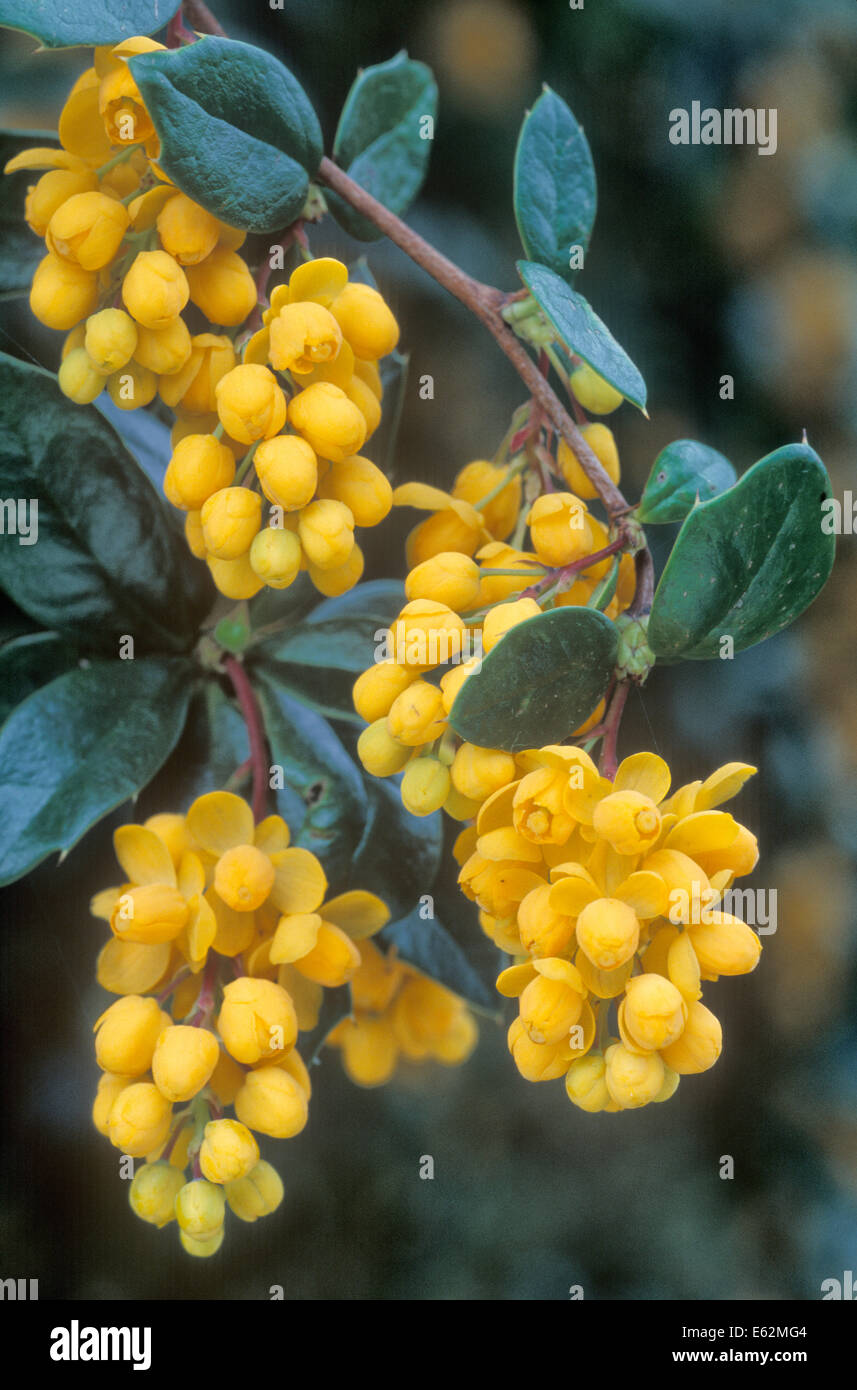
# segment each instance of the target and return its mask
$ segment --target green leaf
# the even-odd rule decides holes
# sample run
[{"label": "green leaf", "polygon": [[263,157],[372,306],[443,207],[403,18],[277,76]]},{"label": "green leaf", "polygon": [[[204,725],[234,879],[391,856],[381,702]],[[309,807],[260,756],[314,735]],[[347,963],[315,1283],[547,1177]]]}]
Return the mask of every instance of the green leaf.
[{"label": "green leaf", "polygon": [[518,261],[517,267],[523,281],[570,352],[582,359],[626,398],[645,413],[646,399],[646,385],[638,369],[582,295],[575,291],[554,271],[530,261]]},{"label": "green leaf", "polygon": [[[246,724],[236,705],[226,695],[217,677],[207,673],[195,687],[179,742],[161,769],[141,794],[135,812],[135,819],[143,820],[148,816],[168,809],[184,813],[195,798],[212,791],[222,789],[238,767],[248,759],[250,752]],[[238,793],[249,797],[251,782],[249,776],[246,785]]]},{"label": "green leaf", "polygon": [[319,604],[302,622],[259,644],[259,650],[268,661],[303,664],[318,668],[329,668],[358,674],[372,665],[376,648],[375,632],[388,629],[395,619],[405,599],[401,585],[393,581],[381,580],[359,585],[346,594]]},{"label": "green leaf", "polygon": [[0,731],[0,885],[19,878],[54,851],[68,850],[104,815],[138,793],[162,765],[177,742],[183,726],[197,668],[183,658],[144,658],[131,661],[96,661],[86,668],[65,673],[35,692],[14,710]]},{"label": "green leaf", "polygon": [[277,807],[290,826],[293,842],[310,850],[321,859],[330,882],[345,878],[353,851],[361,836],[366,812],[365,793],[361,775],[336,733],[322,716],[298,702],[284,689],[274,673],[257,666],[253,682],[261,707],[273,764],[282,767],[285,787],[277,790]]},{"label": "green leaf", "polygon": [[52,632],[38,632],[14,638],[0,649],[0,722],[6,719],[13,709],[32,693],[58,676],[78,666],[79,654],[75,647]]},{"label": "green leaf", "polygon": [[563,741],[590,716],[605,692],[616,658],[617,638],[613,623],[601,612],[571,606],[552,609],[513,627],[484,658],[481,670],[468,677],[454,702],[449,722],[461,737],[478,745],[513,751]]},{"label": "green leaf", "polygon": [[680,439],[665,447],[655,459],[636,512],[639,520],[646,524],[682,521],[698,501],[705,503],[732,486],[736,480],[736,473],[730,462],[715,449],[690,439]]},{"label": "green leaf", "polygon": [[21,30],[40,40],[45,48],[55,48],[115,44],[129,37],[152,34],[164,27],[178,8],[177,0],[77,0],[72,4],[62,0],[0,0],[0,26]]},{"label": "green leaf", "polygon": [[77,638],[90,649],[116,652],[119,638],[130,634],[140,649],[186,650],[210,601],[212,587],[203,567],[190,556],[184,539],[170,524],[165,506],[110,424],[94,408],[75,405],[62,395],[52,374],[0,353],[0,497],[17,501],[24,527],[31,526],[37,501],[37,543],[20,543],[27,535],[11,533],[8,521],[0,541],[0,584],[20,608],[47,627]]},{"label": "green leaf", "polygon": [[[18,172],[2,176],[3,197],[0,201],[0,298],[28,296],[34,272],[45,253],[44,242],[32,230],[24,219],[25,203],[28,188],[41,177],[41,172],[20,169]],[[0,170],[14,156],[24,149],[31,147],[59,148],[59,143],[55,132],[0,130]]]},{"label": "green leaf", "polygon": [[570,267],[571,247],[579,246],[585,253],[588,246],[596,211],[596,177],[590,149],[583,130],[565,101],[545,85],[543,93],[523,122],[516,151],[514,169],[514,208],[520,238],[527,258],[549,267],[570,283],[577,272]]},{"label": "green leaf", "polygon": [[379,365],[383,395],[383,410],[381,422],[372,437],[371,444],[367,445],[367,454],[388,478],[396,479],[396,450],[408,378],[410,356],[396,349],[380,361]]},{"label": "green leaf", "polygon": [[[437,87],[431,70],[423,63],[410,59],[404,50],[391,59],[360,71],[343,106],[334,142],[333,156],[353,180],[396,215],[402,215],[419,192],[428,166],[432,140],[421,135],[421,119],[427,115],[434,122],[437,106]],[[374,240],[383,233],[327,187],[324,195],[332,213],[347,231],[360,240]]]},{"label": "green leaf", "polygon": [[402,805],[398,779],[380,779],[363,775],[367,807],[362,835],[354,850],[348,883],[349,888],[361,888],[377,893],[387,904],[394,919],[407,914],[423,894],[432,892],[441,861],[443,845],[443,823],[439,812],[427,817],[414,817]]},{"label": "green leaf", "polygon": [[756,644],[787,626],[814,600],[828,578],[834,561],[835,539],[821,530],[821,503],[830,496],[830,483],[822,461],[808,445],[788,445],[759,460],[729,491],[694,508],[684,521],[655,593],[648,632],[652,650],[661,661],[712,659],[721,655],[721,637],[731,637],[736,652]]},{"label": "green leaf", "polygon": [[222,38],[207,37],[181,49],[141,54],[128,61],[161,141],[159,164],[181,190],[232,227],[258,232],[281,230],[298,218],[306,199],[310,177],[317,171],[323,152],[319,123],[305,92],[289,70],[271,55],[254,46]]},{"label": "green leaf", "polygon": [[353,1011],[352,997],[349,984],[338,987],[324,989],[317,1023],[315,1027],[299,1034],[297,1046],[304,1063],[309,1066],[316,1062],[330,1034],[342,1020],[350,1016]]}]

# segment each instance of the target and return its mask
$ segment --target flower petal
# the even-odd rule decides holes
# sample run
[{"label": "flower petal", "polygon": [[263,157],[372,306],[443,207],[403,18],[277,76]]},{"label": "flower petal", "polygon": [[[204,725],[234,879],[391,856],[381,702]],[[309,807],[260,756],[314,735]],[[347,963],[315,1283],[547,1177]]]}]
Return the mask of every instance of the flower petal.
[{"label": "flower petal", "polygon": [[204,897],[200,897],[193,908],[191,917],[182,936],[187,948],[187,958],[192,970],[196,973],[204,966],[210,948],[215,941],[218,931],[218,921],[211,905]]},{"label": "flower petal", "polygon": [[699,852],[725,849],[734,842],[739,832],[739,825],[729,813],[711,810],[697,812],[685,817],[674,825],[664,841],[663,848],[674,849],[693,857]]},{"label": "flower petal", "polygon": [[325,920],[341,928],[353,941],[359,941],[372,936],[390,921],[391,913],[387,906],[379,896],[365,890],[352,890],[323,903],[323,916]]},{"label": "flower petal", "polygon": [[756,767],[738,762],[733,762],[722,766],[707,778],[697,792],[695,808],[698,811],[708,810],[735,796],[741,789],[746,781],[758,771]]},{"label": "flower petal", "polygon": [[321,917],[316,913],[282,915],[280,919],[273,939],[270,944],[269,959],[272,965],[291,964],[300,959],[315,947],[322,922]]},{"label": "flower petal", "polygon": [[668,899],[667,886],[664,880],[658,873],[650,871],[640,871],[631,874],[611,895],[627,903],[641,919],[650,919],[663,915],[667,909]]},{"label": "flower petal", "polygon": [[501,788],[486,799],[478,813],[477,826],[479,834],[484,834],[512,823],[514,797],[522,779],[519,779]]},{"label": "flower petal", "polygon": [[111,887],[101,890],[91,898],[89,908],[92,915],[107,921],[111,920],[115,906],[122,894],[126,890],[128,885],[117,887]]},{"label": "flower petal", "polygon": [[219,856],[231,848],[244,844],[252,844],[254,839],[254,823],[252,810],[246,801],[231,792],[216,791],[199,797],[190,807],[187,817],[187,826],[190,833],[206,851]]},{"label": "flower petal", "polygon": [[189,899],[204,892],[205,888],[205,872],[199,856],[191,852],[187,852],[182,855],[179,867],[178,884],[179,889],[184,896]]},{"label": "flower petal", "polygon": [[270,901],[283,914],[314,912],[322,903],[327,887],[326,877],[319,861],[310,851],[297,847],[292,847],[275,853],[270,857],[276,872],[275,882],[270,894]]},{"label": "flower petal", "polygon": [[530,982],[534,979],[537,973],[533,962],[529,961],[511,966],[501,972],[496,981],[496,987],[499,993],[505,997],[510,998],[519,996]]},{"label": "flower petal", "polygon": [[[302,264],[292,272],[287,287],[288,301],[295,302],[312,301],[327,308],[345,287],[348,281],[348,269],[340,260],[329,257],[320,257]],[[275,290],[271,300],[272,308],[277,291]]]},{"label": "flower petal", "polygon": [[449,509],[453,500],[449,493],[437,488],[421,482],[410,482],[396,487],[393,492],[393,504],[399,506],[408,506],[421,510],[435,511]]},{"label": "flower petal", "polygon": [[508,860],[520,863],[540,863],[542,859],[540,847],[516,832],[512,826],[506,825],[480,835],[477,844],[477,852],[484,858],[491,861],[501,861]]},{"label": "flower petal", "polygon": [[172,943],[143,944],[124,941],[114,937],[105,944],[98,956],[96,970],[96,977],[99,984],[112,993],[121,995],[144,994],[153,989],[163,977],[168,967],[172,951]]},{"label": "flower petal", "polygon": [[269,855],[288,848],[290,841],[290,833],[288,825],[280,815],[271,815],[259,822],[255,830],[254,845],[264,853]]},{"label": "flower petal", "polygon": [[613,791],[632,790],[647,796],[658,805],[669,793],[671,781],[670,769],[664,759],[653,753],[644,751],[632,755],[624,759],[620,764],[613,782]]},{"label": "flower petal", "polygon": [[83,159],[63,149],[44,147],[33,147],[21,151],[7,162],[3,170],[3,174],[11,174],[23,170],[64,170],[83,172],[89,167]]},{"label": "flower petal", "polygon": [[316,1027],[319,1018],[323,996],[323,986],[306,978],[299,973],[294,965],[285,964],[280,966],[277,978],[279,984],[289,994],[295,1008],[299,1031],[308,1031]]},{"label": "flower petal", "polygon": [[141,825],[129,824],[120,827],[114,832],[113,841],[117,859],[131,882],[136,885],[167,884],[175,887],[176,881],[175,868],[167,846],[153,831]]},{"label": "flower petal", "polygon": [[212,944],[215,951],[222,955],[233,957],[246,950],[254,939],[255,931],[254,912],[236,912],[223,901],[212,887],[206,891],[205,900],[211,908],[216,920],[216,933]]}]

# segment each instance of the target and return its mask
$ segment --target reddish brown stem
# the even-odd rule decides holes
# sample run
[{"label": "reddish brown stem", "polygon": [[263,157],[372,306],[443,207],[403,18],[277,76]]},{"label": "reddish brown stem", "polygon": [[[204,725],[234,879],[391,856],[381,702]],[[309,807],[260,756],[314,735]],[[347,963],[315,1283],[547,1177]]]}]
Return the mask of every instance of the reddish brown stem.
[{"label": "reddish brown stem", "polygon": [[197,32],[226,38],[226,32],[203,0],[184,0],[183,6],[184,16],[190,28]]},{"label": "reddish brown stem", "polygon": [[601,773],[612,781],[615,777],[618,765],[617,754],[617,746],[619,727],[631,684],[630,679],[626,678],[617,685],[604,721],[604,735],[600,763]]},{"label": "reddish brown stem", "polygon": [[254,817],[257,822],[264,818],[266,812],[268,773],[268,756],[261,715],[252,686],[242,664],[234,656],[227,656],[224,660],[224,668],[231,681],[247,726],[253,775],[252,802]]}]

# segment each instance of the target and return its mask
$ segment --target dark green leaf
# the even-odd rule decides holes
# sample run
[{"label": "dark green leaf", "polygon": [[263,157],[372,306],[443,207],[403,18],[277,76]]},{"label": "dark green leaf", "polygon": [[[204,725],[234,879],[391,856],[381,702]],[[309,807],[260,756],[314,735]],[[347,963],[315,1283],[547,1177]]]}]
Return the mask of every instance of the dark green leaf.
[{"label": "dark green leaf", "polygon": [[759,460],[729,491],[694,508],[684,522],[658,585],[649,622],[649,642],[656,656],[663,661],[707,659],[721,656],[723,637],[730,637],[737,652],[758,643],[787,626],[813,601],[831,573],[835,548],[834,536],[821,531],[821,503],[830,496],[830,482],[821,460],[808,445],[788,445]]},{"label": "dark green leaf", "polygon": [[366,812],[366,798],[361,775],[335,732],[322,716],[295,700],[268,669],[255,668],[254,687],[260,701],[273,764],[282,768],[285,788],[277,790],[277,807],[290,826],[293,841],[318,855],[332,884],[345,878],[356,843],[361,838]]},{"label": "dark green leaf", "polygon": [[[172,448],[169,428],[146,408],[125,412],[114,405],[108,394],[104,391],[95,404],[96,408],[113,427],[122,439],[126,447],[133,455],[160,495],[164,478],[172,453]],[[183,531],[184,514],[170,508],[167,514],[175,519],[177,527]]]},{"label": "dark green leaf", "polygon": [[312,584],[307,573],[302,571],[293,583],[283,590],[276,590],[265,587],[249,603],[250,624],[254,633],[276,623],[297,622],[317,604],[318,592]]},{"label": "dark green leaf", "polygon": [[38,688],[78,665],[79,654],[73,644],[50,632],[39,632],[15,638],[0,649],[0,723],[4,720],[14,708]]},{"label": "dark green leaf", "polygon": [[362,836],[355,849],[348,882],[350,888],[361,888],[377,893],[387,904],[394,919],[407,914],[423,894],[432,892],[441,859],[443,843],[443,827],[440,813],[425,817],[413,817],[402,805],[398,781],[363,776],[367,799],[367,812]]},{"label": "dark green leaf", "polygon": [[553,609],[531,618],[510,630],[483,660],[482,670],[468,677],[454,702],[449,723],[465,739],[478,745],[513,751],[563,741],[590,716],[605,692],[616,658],[617,638],[613,624],[600,612],[571,606]]},{"label": "dark green leaf", "polygon": [[350,987],[345,985],[335,988],[326,988],[323,993],[318,1022],[314,1028],[298,1035],[298,1049],[305,1064],[309,1066],[317,1060],[326,1040],[330,1034],[343,1019],[350,1016],[353,1010]]},{"label": "dark green leaf", "polygon": [[210,601],[212,587],[203,567],[190,556],[185,542],[168,520],[166,508],[111,426],[94,408],[75,405],[62,395],[52,374],[0,353],[0,497],[17,501],[27,527],[37,501],[38,541],[21,545],[8,520],[0,540],[0,584],[21,609],[48,627],[74,637],[92,649],[116,652],[119,638],[129,635],[141,649],[186,650]]},{"label": "dark green leaf", "polygon": [[14,710],[0,731],[0,883],[10,883],[30,870],[53,851],[70,849],[104,815],[138,793],[165,761],[178,740],[185,718],[197,668],[183,658],[145,658],[132,661],[94,661],[89,667],[65,673],[38,690]]},{"label": "dark green leaf", "polygon": [[372,665],[377,648],[376,633],[389,629],[405,600],[401,585],[391,581],[372,581],[351,590],[348,594],[321,604],[299,624],[261,643],[258,650],[270,661],[303,664],[318,668],[329,668],[358,674]]},{"label": "dark green leaf", "polygon": [[392,480],[396,478],[396,449],[400,424],[404,405],[410,359],[409,354],[403,354],[396,349],[379,363],[383,395],[383,408],[382,419],[367,448],[368,454],[386,476]]},{"label": "dark green leaf", "polygon": [[[25,201],[28,188],[37,182],[41,175],[39,171],[22,170],[3,176],[3,196],[0,200],[0,298],[20,297],[28,294],[35,269],[45,255],[44,241],[34,233],[24,219]],[[55,132],[25,131],[1,131],[0,136],[0,170],[14,156],[24,149],[31,147],[58,148],[59,143]]]},{"label": "dark green leaf", "polygon": [[[481,1010],[497,1010],[497,997],[492,985],[474,966],[469,958],[466,946],[456,939],[439,919],[420,916],[421,908],[416,908],[405,917],[383,928],[377,940],[395,948],[397,955],[422,973],[439,982]],[[494,979],[499,970],[495,966]]]},{"label": "dark green leaf", "polygon": [[596,211],[596,177],[590,149],[582,128],[565,102],[546,85],[543,93],[523,122],[516,152],[514,170],[514,203],[516,220],[524,251],[529,259],[549,267],[568,281],[572,281],[579,267],[570,265],[572,246],[587,250]]},{"label": "dark green leaf", "polygon": [[554,271],[530,261],[518,261],[517,267],[522,279],[553,326],[557,334],[569,351],[586,362],[628,400],[645,412],[646,386],[640,372],[597,315],[584,297],[575,291]]},{"label": "dark green leaf", "polygon": [[284,65],[260,48],[226,39],[209,37],[180,49],[139,55],[128,61],[161,140],[160,165],[182,191],[233,227],[260,232],[280,230],[298,218],[306,199],[310,177],[316,172],[322,156],[321,131],[313,109],[302,87]]},{"label": "dark green leaf", "polygon": [[176,0],[74,0],[74,4],[66,0],[0,0],[0,26],[22,30],[36,38],[47,48],[116,44],[124,39],[138,35],[151,35],[166,25],[178,7]]},{"label": "dark green leaf", "polygon": [[[196,797],[223,788],[236,769],[249,758],[249,743],[245,721],[235,704],[227,697],[216,676],[207,674],[196,687],[188,709],[184,730],[173,752],[158,773],[141,794],[137,805],[135,818],[142,819],[165,810],[184,813]],[[251,783],[249,775],[246,784],[234,790],[249,798]]]},{"label": "dark green leaf", "polygon": [[[433,126],[437,105],[437,87],[431,70],[423,63],[410,59],[403,50],[389,61],[360,70],[342,110],[334,142],[334,157],[351,178],[392,212],[401,216],[416,196],[426,175],[432,141],[422,128],[423,117],[429,117]],[[374,225],[328,188],[324,194],[332,213],[345,229],[360,240],[373,240],[383,234]]]},{"label": "dark green leaf", "polygon": [[637,515],[644,524],[682,521],[698,501],[705,503],[732,486],[736,480],[735,470],[726,458],[715,449],[695,441],[682,439],[674,442],[661,451],[654,462],[637,509]]}]

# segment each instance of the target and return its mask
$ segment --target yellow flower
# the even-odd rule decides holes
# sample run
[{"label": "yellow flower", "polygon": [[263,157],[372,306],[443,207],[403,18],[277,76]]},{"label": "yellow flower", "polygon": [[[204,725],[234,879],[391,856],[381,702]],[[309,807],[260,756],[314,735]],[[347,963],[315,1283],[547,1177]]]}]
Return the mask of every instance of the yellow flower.
[{"label": "yellow flower", "polygon": [[123,367],[136,352],[138,340],[138,329],[133,319],[119,308],[107,308],[87,319],[84,345],[89,356],[97,368],[106,375]]},{"label": "yellow flower", "polygon": [[452,782],[456,789],[464,796],[474,801],[482,802],[515,779],[517,771],[513,755],[500,750],[485,748],[465,741],[457,750],[451,769]]},{"label": "yellow flower", "polygon": [[129,1192],[129,1201],[132,1209],[139,1218],[160,1228],[175,1219],[175,1199],[185,1183],[183,1172],[169,1163],[159,1162],[148,1162],[136,1171]]},{"label": "yellow flower", "polygon": [[72,328],[95,309],[98,295],[98,284],[96,275],[75,263],[49,253],[39,264],[33,276],[29,299],[30,308],[35,317],[47,327],[58,330],[67,330]]},{"label": "yellow flower", "polygon": [[604,970],[613,970],[623,965],[633,957],[639,943],[639,921],[633,909],[620,899],[600,898],[584,906],[577,920],[577,939],[581,949],[597,969]]},{"label": "yellow flower", "polygon": [[[64,168],[49,169],[28,191],[25,202],[25,218],[32,230],[39,236],[44,237],[52,217],[59,207],[76,194],[98,191],[98,181],[95,173],[84,166],[80,169]],[[9,166],[15,162],[10,160],[4,172],[12,172]]]},{"label": "yellow flower", "polygon": [[[231,341],[227,336],[210,333],[195,334],[191,340],[182,320],[177,320],[184,332],[176,331],[176,324],[171,330],[163,329],[155,342],[148,341],[146,345],[153,357],[166,357],[172,352],[177,363],[160,383],[159,392],[163,401],[173,409],[197,415],[207,415],[217,411],[217,387],[222,378],[235,368],[236,358]],[[173,333],[172,342],[167,341],[168,331]],[[199,425],[199,433],[211,427]],[[184,354],[183,360],[177,360]]]},{"label": "yellow flower", "polygon": [[330,312],[335,317],[356,358],[376,360],[393,351],[399,339],[398,324],[379,292],[370,286],[358,283],[346,285],[330,303]]},{"label": "yellow flower", "polygon": [[195,265],[204,260],[214,250],[219,238],[221,225],[215,217],[182,193],[175,193],[164,204],[157,217],[157,228],[162,247],[182,265]]},{"label": "yellow flower", "polygon": [[58,256],[79,265],[85,270],[94,271],[103,267],[113,260],[129,225],[128,213],[121,203],[99,192],[84,192],[72,196],[62,203],[51,217],[46,236],[48,249]]},{"label": "yellow flower", "polygon": [[189,295],[188,281],[184,271],[175,259],[162,250],[139,252],[125,276],[122,285],[122,298],[127,310],[138,323],[149,329],[162,329],[170,325],[186,306]]},{"label": "yellow flower", "polygon": [[566,1073],[566,1091],[569,1099],[574,1105],[588,1113],[597,1113],[610,1108],[612,1098],[606,1083],[606,1062],[602,1055],[591,1055],[572,1061]]},{"label": "yellow flower", "polygon": [[350,400],[341,388],[329,382],[317,382],[300,391],[289,404],[288,413],[289,422],[298,433],[303,436],[320,457],[339,463],[358,453],[366,437],[366,422],[359,408]]},{"label": "yellow flower", "polygon": [[540,561],[549,566],[565,566],[590,553],[593,548],[593,539],[585,504],[571,493],[545,493],[533,503],[527,519],[534,549]]},{"label": "yellow flower", "polygon": [[292,371],[299,375],[309,373],[320,363],[331,361],[337,357],[342,341],[342,330],[331,312],[318,303],[309,302],[284,304],[269,325],[269,361],[277,371]]},{"label": "yellow flower", "polygon": [[108,1126],[108,1137],[115,1148],[133,1157],[143,1157],[162,1146],[168,1137],[172,1112],[170,1103],[150,1081],[139,1081],[125,1087],[119,1092],[110,1111]]},{"label": "yellow flower", "polygon": [[183,1102],[191,1099],[206,1085],[219,1060],[220,1051],[216,1036],[206,1028],[184,1025],[167,1026],[159,1035],[151,1062],[151,1067],[154,1083],[165,1097],[172,1102]]},{"label": "yellow flower", "polygon": [[[582,427],[580,432],[613,483],[618,485],[620,480],[620,467],[618,451],[612,431],[604,424],[596,422]],[[597,497],[597,493],[570,446],[562,438],[558,444],[557,461],[571,492],[583,500],[591,500]]]},{"label": "yellow flower", "polygon": [[61,362],[57,377],[59,387],[62,393],[77,404],[89,404],[101,394],[105,385],[105,377],[92,360],[84,347],[78,347],[72,349]]},{"label": "yellow flower", "polygon": [[481,507],[482,499],[497,489],[508,469],[485,460],[475,460],[467,465],[457,474],[452,487],[453,498],[465,501],[478,507],[485,526],[498,543],[504,541],[515,528],[521,506],[522,484],[520,474],[516,473],[501,490]]},{"label": "yellow flower", "polygon": [[436,758],[428,757],[421,757],[411,761],[406,767],[400,789],[403,806],[412,814],[418,816],[427,816],[440,809],[448,795],[450,787],[450,770]]},{"label": "yellow flower", "polygon": [[224,1189],[229,1208],[238,1218],[246,1222],[253,1222],[262,1216],[272,1213],[281,1203],[284,1193],[282,1181],[274,1168],[266,1161],[260,1160],[246,1176],[226,1183]]},{"label": "yellow flower", "polygon": [[170,1022],[169,1015],[163,1013],[155,999],[131,995],[119,998],[100,1015],[94,1026],[96,1059],[102,1070],[127,1077],[138,1077],[149,1070],[158,1039]]},{"label": "yellow flower", "polygon": [[626,1031],[635,1047],[648,1051],[656,1051],[668,1046],[680,1037],[687,1019],[687,1006],[676,986],[659,974],[642,974],[629,979],[626,988],[626,998],[620,1010],[620,1026]]},{"label": "yellow flower", "polygon": [[289,511],[299,510],[309,504],[315,494],[318,476],[317,460],[313,448],[301,436],[277,434],[274,438],[264,439],[259,445],[254,456],[254,466],[265,496],[271,502]]},{"label": "yellow flower", "polygon": [[249,1072],[234,1101],[237,1118],[249,1129],[277,1138],[291,1138],[301,1132],[308,1120],[308,1105],[306,1093],[298,1081],[279,1067],[267,1065]]},{"label": "yellow flower", "polygon": [[570,382],[571,388],[580,405],[594,414],[602,415],[609,414],[619,406],[624,398],[617,390],[586,363],[583,363],[571,373]]},{"label": "yellow flower", "polygon": [[352,696],[355,710],[368,725],[378,720],[385,719],[394,701],[417,676],[415,671],[390,659],[386,659],[371,666],[358,677],[353,687]]},{"label": "yellow flower", "polygon": [[262,502],[258,494],[246,487],[235,486],[223,488],[208,496],[202,505],[200,517],[204,542],[209,553],[218,560],[235,560],[246,554],[261,525]]},{"label": "yellow flower", "polygon": [[388,514],[392,505],[392,489],[385,475],[368,459],[356,453],[340,462],[334,462],[318,481],[318,498],[334,499],[346,505],[353,516],[356,526],[369,527],[379,524]]},{"label": "yellow flower", "polygon": [[219,244],[203,261],[188,265],[187,276],[190,298],[211,323],[231,328],[242,324],[256,306],[257,296],[255,282],[245,262],[236,252]]},{"label": "yellow flower", "polygon": [[416,747],[432,742],[443,733],[446,723],[445,713],[439,688],[419,679],[414,681],[393,701],[387,719],[387,727],[392,739],[409,747]]},{"label": "yellow flower", "polygon": [[235,462],[232,452],[213,435],[191,434],[181,439],[175,448],[167,471],[164,486],[168,496],[174,494],[178,505],[187,510],[199,511],[213,494],[229,489],[235,474]]},{"label": "yellow flower", "polygon": [[267,527],[260,530],[253,540],[249,555],[249,562],[253,570],[265,584],[274,589],[286,588],[295,580],[301,568],[302,552],[299,537],[289,530]]},{"label": "yellow flower", "polygon": [[719,1022],[713,1013],[699,1001],[688,1004],[688,1018],[684,1029],[678,1040],[662,1050],[663,1061],[678,1075],[701,1073],[714,1065],[722,1050],[722,1030]]},{"label": "yellow flower", "polygon": [[263,439],[270,439],[279,432],[285,422],[286,410],[285,398],[272,372],[263,366],[243,364],[232,369],[219,380],[215,389],[218,416],[226,431],[232,438],[249,445]]},{"label": "yellow flower", "polygon": [[[191,335],[183,319],[176,317],[160,329],[147,328],[138,323],[135,357],[140,364],[159,375],[171,377],[181,371],[191,357],[192,349]],[[166,384],[162,381],[159,388],[163,398]]]},{"label": "yellow flower", "polygon": [[210,1182],[223,1184],[237,1181],[248,1176],[259,1162],[259,1147],[250,1130],[242,1123],[227,1118],[208,1122],[205,1128],[204,1137],[199,1154],[200,1167],[204,1177]]},{"label": "yellow flower", "polygon": [[182,1186],[175,1199],[175,1215],[182,1232],[196,1239],[204,1239],[217,1233],[223,1225],[225,1214],[225,1198],[221,1187],[203,1179],[196,1179]]},{"label": "yellow flower", "polygon": [[399,486],[392,493],[393,506],[408,506],[434,513],[411,532],[406,543],[406,557],[408,569],[413,570],[420,564],[446,552],[456,552],[472,556],[482,542],[492,540],[480,512],[468,501],[457,498],[446,492],[426,484],[413,482]]},{"label": "yellow flower", "polygon": [[486,616],[483,623],[483,649],[487,652],[492,650],[510,630],[532,617],[540,615],[541,610],[536,600],[532,598],[521,598],[516,601],[498,604]]},{"label": "yellow flower", "polygon": [[323,499],[309,503],[299,514],[298,531],[302,548],[310,564],[321,570],[337,569],[346,563],[354,545],[354,517],[346,505],[336,500]]},{"label": "yellow flower", "polygon": [[605,1082],[611,1097],[622,1109],[639,1108],[655,1100],[662,1088],[665,1077],[664,1063],[656,1051],[643,1055],[631,1052],[622,1043],[614,1043],[605,1050]]},{"label": "yellow flower", "polygon": [[297,1021],[293,1003],[287,992],[273,981],[240,977],[224,987],[223,1002],[218,1019],[218,1029],[226,1049],[238,1061],[250,1066],[294,1047],[297,1035]]}]

